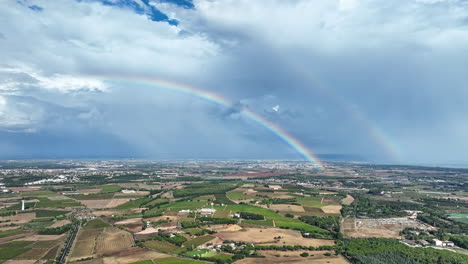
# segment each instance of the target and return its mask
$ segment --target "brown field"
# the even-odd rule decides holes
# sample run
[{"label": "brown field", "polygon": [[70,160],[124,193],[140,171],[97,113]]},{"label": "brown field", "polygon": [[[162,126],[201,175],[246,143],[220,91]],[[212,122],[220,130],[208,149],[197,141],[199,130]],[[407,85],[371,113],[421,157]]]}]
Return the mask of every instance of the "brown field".
[{"label": "brown field", "polygon": [[133,247],[134,243],[132,235],[128,232],[119,229],[114,227],[110,227],[105,229],[98,237],[96,243],[96,254],[102,254],[111,252],[124,250]]},{"label": "brown field", "polygon": [[68,224],[71,223],[70,221],[65,219],[66,220],[60,220],[56,222],[49,226],[51,228],[60,227]]},{"label": "brown field", "polygon": [[134,193],[115,193],[114,197],[117,198],[119,198],[121,196],[127,197],[132,196],[136,196],[134,197],[138,198],[138,196],[145,196],[149,194],[149,192],[147,191],[137,191]]},{"label": "brown field", "polygon": [[211,225],[208,229],[218,232],[233,232],[242,230],[244,229],[240,226],[236,224],[228,224],[226,225]]},{"label": "brown field", "polygon": [[56,246],[48,251],[43,257],[43,259],[56,259],[58,253],[61,248],[61,246],[59,245],[57,246]]},{"label": "brown field", "polygon": [[[312,256],[306,257],[289,256],[283,257],[282,251],[277,253],[281,255],[281,257],[273,256],[269,256],[265,258],[248,258],[237,261],[236,264],[261,264],[282,263],[305,264],[349,264],[349,262],[345,260],[342,256],[335,256],[333,255],[328,257],[321,254],[317,254],[317,251],[313,252],[308,252],[316,255]],[[297,251],[297,255],[303,252],[305,251]]]},{"label": "brown field", "polygon": [[102,229],[80,229],[77,235],[76,241],[74,243],[70,257],[70,261],[78,260],[79,259],[93,256],[95,249],[96,239],[100,234]]},{"label": "brown field", "polygon": [[11,220],[12,222],[19,223],[26,223],[35,218],[36,218],[36,215],[33,211],[33,213],[23,213],[17,214],[13,216],[5,217],[7,219]]},{"label": "brown field", "polygon": [[8,260],[3,263],[14,264],[33,264],[37,261],[35,260]]},{"label": "brown field", "polygon": [[276,192],[274,196],[273,194],[273,198],[282,199],[286,199],[293,198],[293,196],[283,193],[279,194],[281,193],[276,194]]},{"label": "brown field", "polygon": [[304,208],[303,207],[298,205],[282,204],[272,204],[271,206],[270,204],[270,209],[275,211],[290,212],[305,212]]},{"label": "brown field", "polygon": [[344,205],[348,205],[352,204],[353,201],[354,203],[354,197],[352,197],[352,196],[348,194],[346,197],[347,198],[342,199],[341,202]]},{"label": "brown field", "polygon": [[323,197],[323,198],[321,202],[322,204],[333,205],[339,205],[340,203],[339,201],[333,198]]},{"label": "brown field", "polygon": [[129,224],[140,223],[142,222],[142,218],[130,218],[132,219],[127,219],[116,222],[115,225],[125,225]]},{"label": "brown field", "polygon": [[109,204],[110,200],[80,200],[80,202],[86,206],[88,208],[99,209],[108,208],[107,205]]},{"label": "brown field", "polygon": [[360,238],[375,237],[394,238],[399,239],[401,238],[399,234],[404,228],[408,227],[424,229],[428,229],[426,226],[414,220],[410,220],[406,218],[402,217],[403,218],[393,218],[371,219],[357,219],[351,218],[345,219],[342,223],[342,229],[345,237],[350,238]]},{"label": "brown field", "polygon": [[47,198],[51,200],[72,200],[71,198],[64,196],[48,196]]},{"label": "brown field", "polygon": [[106,264],[123,264],[152,259],[163,258],[170,257],[170,255],[153,251],[147,249],[139,248],[131,248],[133,249],[121,251],[117,254],[110,257],[107,257],[103,258],[103,263]]},{"label": "brown field", "polygon": [[67,235],[68,234],[64,234],[60,235],[30,235],[26,237],[21,239],[21,240],[28,241],[46,241],[64,239]]},{"label": "brown field", "polygon": [[118,199],[112,198],[114,199],[111,199],[109,203],[108,203],[106,208],[113,208],[120,205],[125,203],[133,199],[127,198],[122,198]]},{"label": "brown field", "polygon": [[128,230],[133,233],[135,233],[139,232],[143,230],[143,224],[127,224],[129,225],[124,225],[124,227]]},{"label": "brown field", "polygon": [[324,213],[329,214],[340,214],[340,211],[342,207],[341,205],[327,205],[329,206],[324,206],[320,208]]},{"label": "brown field", "polygon": [[[213,235],[221,239],[226,240],[241,241],[249,243],[261,244],[270,245],[294,245],[313,246],[315,247],[323,245],[334,245],[334,241],[330,240],[315,239],[307,238],[303,238],[299,231],[285,229],[273,228],[268,228],[264,229],[258,228],[245,228],[245,231],[231,232],[220,232]],[[281,235],[281,239],[275,240],[274,237],[276,237]]]}]

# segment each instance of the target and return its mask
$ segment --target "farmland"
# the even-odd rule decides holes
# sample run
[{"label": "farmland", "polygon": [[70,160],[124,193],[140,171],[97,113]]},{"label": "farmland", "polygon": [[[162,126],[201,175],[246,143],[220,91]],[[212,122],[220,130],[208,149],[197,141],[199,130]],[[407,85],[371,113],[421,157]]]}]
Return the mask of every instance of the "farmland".
[{"label": "farmland", "polygon": [[[372,175],[406,175],[413,172],[392,167],[392,170],[381,170],[356,164],[337,167],[336,175],[314,175],[295,167],[293,173],[286,174],[277,172],[272,167],[266,170],[253,166],[248,177],[225,177],[222,175],[242,175],[243,165],[231,165],[237,169],[224,168],[221,162],[216,170],[208,164],[203,170],[195,166],[147,165],[140,167],[145,173],[126,175],[124,170],[133,171],[136,167],[129,166],[106,180],[94,174],[84,177],[82,181],[67,185],[48,185],[13,187],[14,193],[0,194],[0,262],[12,260],[29,264],[43,262],[52,263],[62,251],[68,238],[72,237],[72,226],[78,230],[66,258],[69,264],[124,264],[136,262],[143,264],[174,263],[346,263],[345,256],[354,264],[393,259],[431,263],[416,255],[420,253],[431,259],[435,256],[449,261],[463,259],[460,255],[466,254],[468,228],[464,222],[468,213],[463,197],[468,194],[458,188],[450,192],[432,191],[432,185],[423,185],[424,177],[416,175],[417,182],[402,186],[397,182],[383,184],[379,177]],[[204,176],[163,176],[156,174],[167,170]],[[449,250],[433,244],[433,239],[446,240],[455,243]],[[389,239],[374,241],[380,248],[374,251],[364,250],[368,243],[374,243],[373,239]],[[435,176],[438,172],[433,170],[431,175],[447,181],[447,176]],[[407,260],[400,254],[412,255],[414,260]],[[213,170],[213,179],[203,173]],[[449,186],[460,186],[460,182],[449,177],[455,183]],[[277,176],[253,177],[260,170],[259,174]],[[21,202],[25,198],[25,210],[21,211]],[[385,244],[392,249],[385,253]],[[358,172],[350,174],[349,167]]]}]

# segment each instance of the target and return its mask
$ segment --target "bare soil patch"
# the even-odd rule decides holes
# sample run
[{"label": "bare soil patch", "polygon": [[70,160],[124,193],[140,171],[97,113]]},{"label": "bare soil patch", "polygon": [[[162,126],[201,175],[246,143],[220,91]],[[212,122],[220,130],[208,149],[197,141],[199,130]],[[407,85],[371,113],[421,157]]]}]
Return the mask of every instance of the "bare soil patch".
[{"label": "bare soil patch", "polygon": [[127,198],[122,198],[114,199],[116,198],[112,199],[111,199],[109,203],[107,204],[107,208],[113,208],[125,203],[133,199]]},{"label": "bare soil patch", "polygon": [[62,239],[66,236],[67,236],[67,234],[64,234],[60,235],[31,235],[26,237],[20,240],[29,241],[46,241]]},{"label": "bare soil patch", "polygon": [[128,232],[119,229],[114,227],[110,227],[105,229],[105,231],[101,233],[97,239],[96,246],[96,254],[102,254],[111,252],[124,250],[133,247],[134,243],[132,235]]},{"label": "bare soil patch", "polygon": [[116,222],[115,225],[124,225],[136,223],[141,223],[142,219],[143,218],[130,218],[132,219],[127,219]]},{"label": "bare soil patch", "polygon": [[[315,247],[323,245],[334,245],[334,241],[330,240],[303,238],[299,231],[285,229],[273,228],[245,228],[245,231],[231,232],[220,232],[213,235],[225,240],[241,241],[250,243],[268,245],[294,245],[313,246]],[[274,238],[280,236],[280,239],[276,239]]]},{"label": "bare soil patch", "polygon": [[[264,258],[248,258],[235,262],[237,264],[261,264],[282,263],[305,264],[350,264],[341,256],[323,256],[323,254],[319,254],[317,255],[314,251],[315,255],[313,256],[305,257],[301,257],[291,256],[283,257],[280,252],[281,257],[271,256]],[[304,251],[298,251],[299,254]]]},{"label": "bare soil patch", "polygon": [[121,252],[117,255],[114,255],[110,257],[106,257],[103,259],[103,263],[106,264],[124,264],[151,259],[166,258],[171,256],[169,255],[149,250],[140,248],[133,248],[129,250],[127,251],[129,252]]},{"label": "bare soil patch", "polygon": [[56,222],[49,226],[51,228],[60,227],[71,223],[71,221],[64,219],[66,220],[60,220]]},{"label": "bare soil patch", "polygon": [[324,213],[329,214],[340,214],[340,211],[342,207],[341,205],[327,205],[329,206],[324,206],[320,208]]},{"label": "bare soil patch", "polygon": [[87,207],[87,208],[100,209],[108,208],[107,204],[108,205],[110,201],[111,200],[81,200],[79,201]]},{"label": "bare soil patch", "polygon": [[415,228],[426,229],[428,227],[414,220],[411,220],[403,217],[401,218],[392,218],[370,219],[357,219],[351,218],[345,219],[342,223],[342,229],[346,238],[358,238],[379,237],[400,239],[401,238],[399,234],[403,229],[408,227]]},{"label": "bare soil patch", "polygon": [[37,261],[35,260],[9,260],[3,263],[10,264],[33,264]]},{"label": "bare soil patch", "polygon": [[233,232],[242,230],[244,229],[240,226],[236,224],[228,224],[226,225],[211,225],[208,229],[218,232]]},{"label": "bare soil patch", "polygon": [[342,199],[341,202],[344,205],[348,205],[352,204],[353,201],[354,203],[355,198],[348,194],[346,197],[347,198]]}]

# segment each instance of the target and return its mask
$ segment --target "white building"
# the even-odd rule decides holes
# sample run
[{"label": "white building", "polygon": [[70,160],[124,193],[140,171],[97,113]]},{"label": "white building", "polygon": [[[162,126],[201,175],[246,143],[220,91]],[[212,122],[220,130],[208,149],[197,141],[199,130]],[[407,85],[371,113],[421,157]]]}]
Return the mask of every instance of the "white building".
[{"label": "white building", "polygon": [[209,216],[213,215],[216,211],[216,209],[210,208],[203,208],[199,210],[199,213],[203,216]]},{"label": "white building", "polygon": [[435,246],[446,247],[454,247],[454,243],[450,241],[442,241],[438,239],[433,239],[433,243],[434,241]]}]

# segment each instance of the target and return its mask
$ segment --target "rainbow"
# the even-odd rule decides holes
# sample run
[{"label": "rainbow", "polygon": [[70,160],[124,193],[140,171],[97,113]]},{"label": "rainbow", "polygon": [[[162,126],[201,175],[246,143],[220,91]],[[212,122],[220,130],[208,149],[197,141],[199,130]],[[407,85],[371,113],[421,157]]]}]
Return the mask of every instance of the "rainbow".
[{"label": "rainbow", "polygon": [[[194,96],[202,99],[208,101],[230,108],[235,105],[227,99],[218,94],[208,91],[195,88],[184,84],[158,79],[152,79],[137,77],[127,77],[123,78],[106,76],[98,76],[98,78],[103,80],[104,82],[136,84],[154,86],[161,88],[173,90]],[[319,168],[323,168],[323,165],[320,161],[305,145],[288,133],[282,128],[256,113],[247,108],[240,109],[240,113],[262,126],[274,134],[291,147],[306,160],[314,164]]]}]

